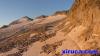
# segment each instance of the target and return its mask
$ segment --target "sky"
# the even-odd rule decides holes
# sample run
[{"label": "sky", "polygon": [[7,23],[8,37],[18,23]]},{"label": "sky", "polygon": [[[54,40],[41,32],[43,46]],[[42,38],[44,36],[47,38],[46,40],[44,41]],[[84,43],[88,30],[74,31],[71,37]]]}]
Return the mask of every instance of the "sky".
[{"label": "sky", "polygon": [[11,22],[18,19],[23,16],[29,16],[29,17],[34,19],[36,17],[42,15],[51,15],[55,12],[58,11],[71,9],[69,8],[72,6],[73,2],[73,0],[0,0],[0,26],[9,24]]}]

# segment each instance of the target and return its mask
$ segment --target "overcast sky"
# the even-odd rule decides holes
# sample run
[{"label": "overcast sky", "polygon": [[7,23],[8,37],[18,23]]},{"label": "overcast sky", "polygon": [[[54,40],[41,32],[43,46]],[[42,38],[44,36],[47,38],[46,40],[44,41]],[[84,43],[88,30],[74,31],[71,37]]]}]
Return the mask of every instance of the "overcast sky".
[{"label": "overcast sky", "polygon": [[73,2],[73,0],[0,0],[0,26],[5,25],[17,19],[18,19],[23,16],[28,16],[32,18],[37,17],[35,16],[46,15],[50,15],[57,11],[62,10],[66,10],[70,8]]}]

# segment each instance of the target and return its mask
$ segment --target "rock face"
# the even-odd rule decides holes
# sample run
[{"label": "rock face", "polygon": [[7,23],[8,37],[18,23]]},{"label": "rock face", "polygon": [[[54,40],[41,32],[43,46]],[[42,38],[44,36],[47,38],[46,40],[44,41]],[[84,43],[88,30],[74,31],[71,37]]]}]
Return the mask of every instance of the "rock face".
[{"label": "rock face", "polygon": [[[72,50],[98,50],[99,53],[100,49],[100,25],[99,27],[100,21],[100,2],[99,0],[75,0],[75,2],[72,7],[67,13],[68,14],[64,14],[49,16],[43,19],[36,19],[32,21],[22,24],[15,24],[6,28],[0,30],[0,56],[100,56],[100,53],[96,54],[68,54],[62,55],[62,50],[67,50],[65,49]],[[25,20],[20,20],[23,21]]]},{"label": "rock face", "polygon": [[[100,16],[100,8],[99,4],[100,6],[100,1],[98,0],[75,0],[75,4],[74,2],[73,6],[70,11],[69,16],[71,22],[72,20],[72,24],[75,24],[77,26],[82,26],[86,28],[82,34],[82,35],[79,36],[76,42],[78,41],[79,43],[80,43],[81,48],[82,49],[93,49],[94,47],[94,49],[98,47],[99,49],[100,47],[100,42],[97,40],[100,40],[99,36],[100,38],[99,34],[100,36],[100,26],[99,28],[100,18],[99,20]],[[93,45],[92,47],[92,42],[93,43],[96,43],[94,44]],[[82,42],[83,40],[83,43],[81,43]],[[80,41],[81,40],[81,42],[79,42]],[[90,43],[91,45],[89,45]]]}]

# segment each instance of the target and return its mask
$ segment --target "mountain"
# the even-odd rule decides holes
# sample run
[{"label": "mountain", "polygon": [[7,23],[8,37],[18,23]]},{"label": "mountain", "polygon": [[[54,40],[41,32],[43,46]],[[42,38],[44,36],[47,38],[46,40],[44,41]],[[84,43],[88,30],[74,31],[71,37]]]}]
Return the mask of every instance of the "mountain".
[{"label": "mountain", "polygon": [[26,23],[31,21],[34,20],[30,18],[27,16],[23,16],[25,17],[21,17],[21,18],[10,23],[9,25],[19,24],[22,23]]},{"label": "mountain", "polygon": [[[99,27],[100,21],[100,2],[99,0],[75,0],[74,4],[72,6],[67,12],[62,12],[65,14],[59,14],[59,13],[46,17],[41,18],[43,19],[34,19],[34,20],[19,24],[14,24],[6,28],[0,29],[0,56],[100,56],[100,53],[96,54],[62,54],[62,50],[98,50],[99,53],[100,49],[100,25]],[[20,21],[23,22],[24,20]],[[60,13],[62,13],[61,11]]]},{"label": "mountain", "polygon": [[63,15],[67,14],[68,11],[64,10],[62,11],[58,11],[53,14],[55,15]]},{"label": "mountain", "polygon": [[43,15],[37,17],[34,19],[40,19],[48,17],[49,16]]}]

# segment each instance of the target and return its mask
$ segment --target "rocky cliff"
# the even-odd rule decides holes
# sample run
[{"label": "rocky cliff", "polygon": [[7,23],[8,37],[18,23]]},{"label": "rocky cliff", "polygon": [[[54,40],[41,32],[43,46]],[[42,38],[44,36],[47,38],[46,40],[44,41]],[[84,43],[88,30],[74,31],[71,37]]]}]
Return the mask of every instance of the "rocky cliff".
[{"label": "rocky cliff", "polygon": [[0,56],[100,56],[100,53],[96,54],[68,54],[62,55],[62,50],[98,50],[99,53],[100,49],[100,26],[99,28],[100,20],[100,1],[98,0],[75,0],[75,1],[73,5],[70,10],[67,11],[69,12],[62,14],[58,14],[50,16],[40,19],[36,19],[26,23],[12,25],[6,28],[2,29],[0,29]]}]

